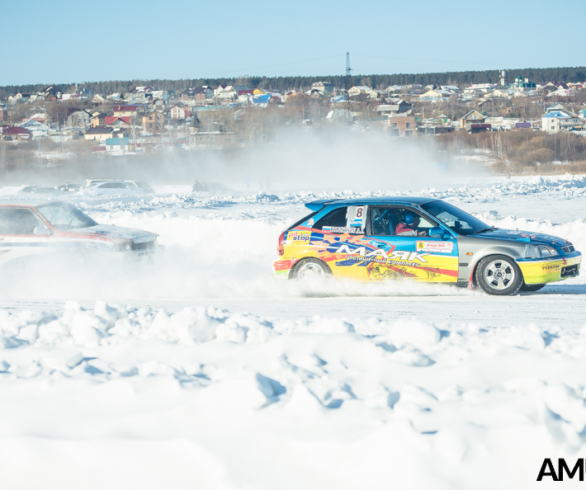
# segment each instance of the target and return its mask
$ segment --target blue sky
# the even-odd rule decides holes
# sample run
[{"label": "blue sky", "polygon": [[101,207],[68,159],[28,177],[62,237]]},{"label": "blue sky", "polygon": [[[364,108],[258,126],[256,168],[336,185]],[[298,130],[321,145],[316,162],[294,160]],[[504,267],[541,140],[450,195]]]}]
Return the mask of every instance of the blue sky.
[{"label": "blue sky", "polygon": [[0,85],[166,78],[170,79],[251,75],[332,75],[345,73],[345,52],[350,51],[353,74],[407,73],[535,67],[586,66],[580,31],[572,28],[572,19],[577,23],[586,13],[586,0],[567,0],[557,8],[550,0],[496,0],[484,2],[454,0],[386,1],[361,2],[342,0],[335,2],[312,1],[248,3],[234,1],[210,2],[187,0],[140,0],[86,2],[82,0],[66,0],[15,2],[0,0],[0,30],[4,48],[0,58]]}]

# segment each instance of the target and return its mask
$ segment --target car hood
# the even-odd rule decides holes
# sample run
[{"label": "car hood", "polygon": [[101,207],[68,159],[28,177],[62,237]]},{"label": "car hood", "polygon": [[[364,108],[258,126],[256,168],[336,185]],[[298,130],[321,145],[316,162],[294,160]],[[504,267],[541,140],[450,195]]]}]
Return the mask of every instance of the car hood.
[{"label": "car hood", "polygon": [[112,225],[100,225],[80,229],[72,230],[75,234],[81,234],[87,236],[96,236],[118,240],[132,240],[136,243],[140,243],[153,241],[158,236],[157,234],[141,230],[130,228],[120,227]]},{"label": "car hood", "polygon": [[471,235],[471,237],[504,240],[525,243],[530,243],[540,245],[554,245],[560,247],[567,246],[570,242],[558,237],[553,236],[541,233],[517,230],[497,229],[485,232]]}]

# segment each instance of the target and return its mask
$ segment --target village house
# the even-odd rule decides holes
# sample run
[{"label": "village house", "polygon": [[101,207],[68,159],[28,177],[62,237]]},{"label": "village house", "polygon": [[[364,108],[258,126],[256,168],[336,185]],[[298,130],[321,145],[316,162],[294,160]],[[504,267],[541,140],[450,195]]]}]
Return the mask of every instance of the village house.
[{"label": "village house", "polygon": [[27,130],[30,134],[32,138],[40,138],[47,137],[49,133],[50,129],[47,125],[33,119],[30,119],[25,122],[19,125],[22,128]]},{"label": "village house", "polygon": [[106,100],[104,97],[98,94],[95,94],[90,101],[91,102],[96,105],[100,105],[104,103]]},{"label": "village house", "polygon": [[236,91],[237,96],[248,94],[253,95],[253,90],[248,86],[235,85],[234,88]]},{"label": "village house", "polygon": [[[56,86],[48,86],[41,90],[41,93],[45,95],[45,100],[50,100],[54,100],[59,99],[62,97],[62,89]],[[51,97],[53,98],[49,99],[49,96],[53,96]]]},{"label": "village house", "polygon": [[29,98],[29,103],[41,103],[45,101],[45,95],[43,94],[32,94]]},{"label": "village house", "polygon": [[364,86],[354,86],[348,90],[348,96],[353,97],[364,93],[365,94],[369,93],[372,89],[370,87]]},{"label": "village house", "polygon": [[136,117],[138,113],[138,105],[114,105],[113,108],[113,115],[119,117]]},{"label": "village house", "polygon": [[236,89],[232,86],[225,86],[221,85],[214,90],[214,97],[221,103],[228,103],[234,101],[238,96]]},{"label": "village house", "polygon": [[130,147],[129,138],[109,138],[105,140],[106,151],[108,152],[121,153],[125,153],[129,151]]},{"label": "village house", "polygon": [[311,88],[312,90],[316,90],[320,92],[323,92],[328,94],[332,94],[334,91],[334,87],[332,83],[331,82],[323,81],[319,81],[321,82],[316,82],[312,83]]},{"label": "village house", "polygon": [[542,130],[551,133],[556,133],[561,131],[578,130],[582,130],[582,120],[574,114],[559,110],[557,111],[552,111],[545,114],[542,118]]},{"label": "village house", "polygon": [[31,138],[31,133],[26,129],[21,127],[15,126],[2,126],[2,135],[4,139],[11,140],[27,140]]},{"label": "village house", "polygon": [[236,135],[234,132],[222,131],[195,131],[191,136],[194,146],[202,148],[224,148],[232,146],[236,143]]},{"label": "village house", "polygon": [[565,88],[560,88],[556,90],[549,93],[548,93],[546,97],[571,97],[576,95],[576,90],[575,90],[571,88],[563,89]]},{"label": "village house", "polygon": [[101,113],[97,111],[93,113],[91,118],[90,120],[92,127],[96,127],[105,125],[105,119],[107,115],[103,113]]},{"label": "village house", "polygon": [[82,95],[75,93],[71,93],[73,94],[63,94],[62,96],[62,100],[64,101],[68,100],[73,101],[80,101],[82,97],[80,96]]},{"label": "village house", "polygon": [[483,83],[481,84],[473,84],[468,87],[464,89],[464,93],[475,95],[485,94],[491,92],[496,89],[495,85],[488,83]]},{"label": "village house", "polygon": [[471,124],[480,124],[484,123],[485,117],[479,112],[475,110],[471,110],[460,119],[460,128],[464,128],[469,129]]},{"label": "village house", "polygon": [[478,103],[478,107],[480,111],[491,114],[498,110],[499,106],[497,102],[491,98],[487,98],[489,99],[484,99],[479,101]]},{"label": "village house", "polygon": [[351,111],[347,109],[335,109],[328,112],[326,119],[328,122],[333,123],[351,124],[355,118]]},{"label": "village house", "polygon": [[403,100],[400,100],[395,103],[391,104],[382,104],[377,107],[377,113],[381,116],[387,116],[393,114],[405,113],[412,109],[412,104]]},{"label": "village house", "polygon": [[176,105],[172,107],[170,111],[171,119],[176,120],[185,120],[186,118],[191,116],[191,111],[188,107],[179,105]]},{"label": "village house", "polygon": [[187,101],[191,100],[197,103],[202,103],[209,99],[212,99],[214,96],[214,91],[211,87],[207,86],[198,86],[200,87],[189,88],[182,92],[181,97],[182,101]]},{"label": "village house", "polygon": [[484,95],[484,98],[499,99],[497,98],[505,99],[509,99],[513,97],[514,93],[513,91],[508,89],[499,88],[492,91],[489,93]]},{"label": "village house", "polygon": [[42,107],[38,107],[34,106],[36,107],[31,108],[31,114],[28,118],[29,120],[33,120],[37,121],[41,123],[46,123],[48,118],[47,114],[46,113]]},{"label": "village house", "polygon": [[388,125],[385,129],[386,134],[393,136],[409,137],[416,136],[416,128],[415,117],[404,115],[393,115],[389,117]]},{"label": "village house", "polygon": [[453,92],[440,89],[432,89],[419,96],[420,100],[433,101],[433,102],[437,101],[446,100],[450,98],[451,96],[455,95]]},{"label": "village house", "polygon": [[571,114],[571,110],[570,112],[564,105],[558,103],[553,105],[546,108],[545,113],[546,114],[551,113],[549,112],[562,111]]},{"label": "village house", "polygon": [[92,127],[87,130],[84,135],[84,139],[88,141],[94,141],[99,143],[103,143],[107,139],[111,137],[113,132],[113,128],[104,126],[99,126],[95,127]]},{"label": "village house", "polygon": [[126,128],[131,126],[131,118],[129,117],[107,116],[104,119],[104,123],[106,126],[115,127],[119,127]]},{"label": "village house", "polygon": [[165,112],[167,107],[167,103],[166,100],[162,99],[156,99],[152,104],[152,109],[155,111],[161,112]]},{"label": "village house", "polygon": [[148,132],[153,134],[162,133],[164,130],[165,121],[165,117],[163,113],[158,111],[154,111],[146,114],[142,119],[142,123],[143,131]]},{"label": "village house", "polygon": [[69,115],[67,119],[67,124],[69,127],[76,128],[86,127],[86,126],[90,125],[91,114],[84,110],[77,110]]},{"label": "village house", "polygon": [[509,89],[515,92],[527,92],[536,90],[537,87],[535,83],[530,81],[528,78],[523,79],[519,76],[517,76],[514,82],[509,85]]},{"label": "village house", "polygon": [[451,92],[455,94],[459,94],[460,93],[460,89],[458,86],[452,85],[442,85],[441,88],[443,90]]}]

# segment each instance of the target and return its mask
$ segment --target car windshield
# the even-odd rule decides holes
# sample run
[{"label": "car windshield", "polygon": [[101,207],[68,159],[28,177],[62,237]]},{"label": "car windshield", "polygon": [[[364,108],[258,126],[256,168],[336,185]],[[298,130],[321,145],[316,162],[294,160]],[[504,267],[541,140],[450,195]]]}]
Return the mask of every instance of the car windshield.
[{"label": "car windshield", "polygon": [[98,223],[70,204],[61,202],[59,203],[54,203],[38,206],[38,210],[47,221],[57,230],[66,230],[96,226]]},{"label": "car windshield", "polygon": [[420,207],[436,218],[455,232],[462,235],[469,235],[482,232],[492,228],[476,218],[456,207],[443,201],[438,200],[425,204]]}]

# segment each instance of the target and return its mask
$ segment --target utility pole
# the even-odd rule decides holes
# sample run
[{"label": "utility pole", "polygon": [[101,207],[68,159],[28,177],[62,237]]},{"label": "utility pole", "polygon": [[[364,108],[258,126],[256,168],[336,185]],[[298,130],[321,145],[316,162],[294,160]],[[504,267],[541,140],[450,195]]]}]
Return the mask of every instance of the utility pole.
[{"label": "utility pole", "polygon": [[350,65],[350,54],[348,51],[346,54],[346,67],[345,74],[346,90],[350,89],[349,88],[350,80],[352,69]]}]

